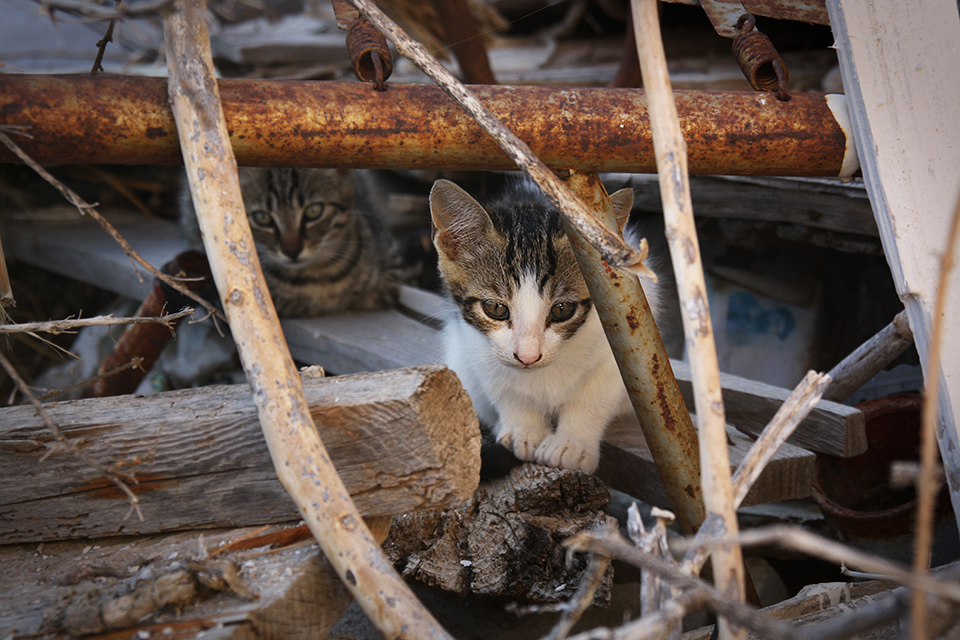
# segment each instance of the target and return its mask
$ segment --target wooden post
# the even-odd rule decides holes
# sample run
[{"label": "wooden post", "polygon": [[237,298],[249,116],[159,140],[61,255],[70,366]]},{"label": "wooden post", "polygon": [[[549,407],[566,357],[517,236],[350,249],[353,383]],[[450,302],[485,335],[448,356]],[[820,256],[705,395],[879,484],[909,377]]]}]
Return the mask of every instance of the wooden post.
[{"label": "wooden post", "polygon": [[166,56],[170,69],[169,91],[194,203],[208,259],[254,399],[265,438],[278,475],[332,565],[360,605],[386,638],[446,638],[450,637],[419,602],[384,557],[377,542],[359,514],[319,438],[303,394],[301,380],[291,358],[260,268],[240,193],[236,166],[219,98],[206,24],[205,3],[201,0],[178,0],[164,15]]}]

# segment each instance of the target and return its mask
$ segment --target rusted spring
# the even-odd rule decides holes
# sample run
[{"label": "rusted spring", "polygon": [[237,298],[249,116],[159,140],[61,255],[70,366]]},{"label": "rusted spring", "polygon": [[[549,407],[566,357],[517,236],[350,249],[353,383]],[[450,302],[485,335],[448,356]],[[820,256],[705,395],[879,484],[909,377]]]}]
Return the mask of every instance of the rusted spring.
[{"label": "rusted spring", "polygon": [[349,28],[346,38],[347,47],[355,75],[362,81],[374,83],[374,87],[380,91],[386,91],[386,81],[393,72],[392,56],[385,38],[364,16],[360,16]]},{"label": "rusted spring", "polygon": [[745,13],[738,19],[736,27],[738,34],[733,38],[732,49],[738,63],[751,86],[758,91],[770,91],[777,92],[777,98],[782,101],[788,101],[790,97],[786,90],[789,73],[777,50],[766,35],[755,29],[756,21],[752,14]]}]

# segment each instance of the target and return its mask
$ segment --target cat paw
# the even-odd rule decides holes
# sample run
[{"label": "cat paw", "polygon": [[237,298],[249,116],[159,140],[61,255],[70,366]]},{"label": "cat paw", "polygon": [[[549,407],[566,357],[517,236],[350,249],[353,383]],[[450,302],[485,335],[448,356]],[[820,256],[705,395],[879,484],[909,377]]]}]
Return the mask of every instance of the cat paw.
[{"label": "cat paw", "polygon": [[541,443],[550,433],[548,429],[508,427],[501,427],[499,431],[498,440],[503,446],[512,451],[517,458],[526,461],[534,461],[536,452]]},{"label": "cat paw", "polygon": [[599,461],[599,443],[592,443],[555,433],[549,435],[540,443],[535,452],[535,461],[542,465],[571,470],[580,470],[590,472],[596,471]]}]

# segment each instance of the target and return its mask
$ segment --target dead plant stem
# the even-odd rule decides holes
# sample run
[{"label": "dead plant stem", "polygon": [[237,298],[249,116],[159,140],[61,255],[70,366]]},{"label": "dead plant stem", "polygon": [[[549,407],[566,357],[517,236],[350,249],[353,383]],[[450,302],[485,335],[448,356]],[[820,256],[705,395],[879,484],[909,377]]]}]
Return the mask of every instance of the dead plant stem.
[{"label": "dead plant stem", "polygon": [[111,315],[101,316],[84,319],[67,319],[52,321],[11,324],[0,324],[0,334],[41,332],[58,334],[72,331],[79,328],[95,326],[141,324],[162,324],[174,331],[173,322],[193,314],[194,308],[187,307],[176,313],[154,317],[126,317],[116,318]]}]

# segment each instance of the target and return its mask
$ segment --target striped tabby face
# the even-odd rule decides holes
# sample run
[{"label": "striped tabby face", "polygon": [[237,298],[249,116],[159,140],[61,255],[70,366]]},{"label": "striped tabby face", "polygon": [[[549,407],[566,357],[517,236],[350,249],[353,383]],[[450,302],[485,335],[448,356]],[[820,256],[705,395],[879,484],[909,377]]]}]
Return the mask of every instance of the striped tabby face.
[{"label": "striped tabby face", "polygon": [[465,322],[486,336],[497,359],[505,365],[523,369],[544,367],[555,359],[565,341],[572,337],[588,318],[592,304],[572,249],[562,228],[558,212],[529,186],[519,183],[513,185],[498,199],[485,208],[452,182],[440,180],[433,187],[430,197],[431,213],[435,227],[434,242],[438,250],[441,275]]},{"label": "striped tabby face", "polygon": [[334,262],[345,259],[351,249],[349,238],[344,237],[344,230],[349,228],[355,183],[350,173],[332,169],[241,168],[239,172],[242,195],[259,256],[264,265],[284,269],[300,269],[304,264]]}]

